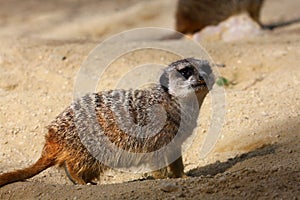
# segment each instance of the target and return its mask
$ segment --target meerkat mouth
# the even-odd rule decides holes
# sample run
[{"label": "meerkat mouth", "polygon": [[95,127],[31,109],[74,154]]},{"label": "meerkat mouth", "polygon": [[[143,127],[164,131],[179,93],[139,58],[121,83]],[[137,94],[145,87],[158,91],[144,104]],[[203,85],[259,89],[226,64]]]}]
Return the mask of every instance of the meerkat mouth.
[{"label": "meerkat mouth", "polygon": [[207,85],[204,79],[201,79],[194,84],[192,84],[192,87],[195,89],[206,89],[207,87]]}]

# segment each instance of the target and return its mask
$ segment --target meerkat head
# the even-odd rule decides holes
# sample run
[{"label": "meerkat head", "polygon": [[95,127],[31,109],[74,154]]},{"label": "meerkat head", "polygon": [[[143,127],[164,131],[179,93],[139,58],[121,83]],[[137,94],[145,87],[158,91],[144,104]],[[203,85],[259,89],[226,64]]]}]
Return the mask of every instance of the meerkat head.
[{"label": "meerkat head", "polygon": [[214,83],[214,76],[208,61],[204,60],[200,60],[192,58],[187,58],[185,59],[176,61],[170,64],[164,71],[160,78],[160,84],[166,91],[172,95],[179,97],[183,97],[187,96],[191,94],[199,93],[204,94],[208,93]]}]

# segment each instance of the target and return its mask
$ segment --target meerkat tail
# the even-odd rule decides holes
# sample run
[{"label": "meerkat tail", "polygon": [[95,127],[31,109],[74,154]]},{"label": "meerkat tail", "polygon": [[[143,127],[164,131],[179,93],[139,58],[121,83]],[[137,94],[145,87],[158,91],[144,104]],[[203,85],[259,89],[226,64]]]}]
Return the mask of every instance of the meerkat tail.
[{"label": "meerkat tail", "polygon": [[[1,187],[8,184],[19,181],[23,181],[32,177],[38,174],[48,168],[56,164],[57,163],[56,161],[55,152],[54,152],[50,150],[54,150],[52,144],[52,146],[46,143],[45,147],[44,147],[42,155],[37,161],[37,162],[30,166],[26,168],[13,171],[2,174],[0,174],[0,187]],[[53,148],[49,148],[49,146],[51,147]]]}]

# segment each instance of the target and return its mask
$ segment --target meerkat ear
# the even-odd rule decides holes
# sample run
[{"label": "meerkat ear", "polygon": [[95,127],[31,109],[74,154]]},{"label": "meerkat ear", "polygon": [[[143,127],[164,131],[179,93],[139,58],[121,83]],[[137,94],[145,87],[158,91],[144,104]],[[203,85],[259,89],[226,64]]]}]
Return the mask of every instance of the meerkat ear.
[{"label": "meerkat ear", "polygon": [[169,79],[168,74],[164,69],[164,71],[160,77],[159,82],[163,89],[167,91],[168,91],[169,83]]}]

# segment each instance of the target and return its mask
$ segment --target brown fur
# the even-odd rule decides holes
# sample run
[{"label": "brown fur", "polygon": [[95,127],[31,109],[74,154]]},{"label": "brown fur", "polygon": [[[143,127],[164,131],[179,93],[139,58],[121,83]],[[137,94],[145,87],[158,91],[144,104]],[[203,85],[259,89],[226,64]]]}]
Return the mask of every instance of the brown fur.
[{"label": "brown fur", "polygon": [[232,16],[243,12],[247,12],[255,21],[261,25],[259,18],[260,17],[260,13],[264,0],[179,0],[177,5],[176,18],[176,30],[182,33],[187,34],[194,33],[200,30],[209,25],[216,25],[221,22]]},{"label": "brown fur", "polygon": [[[175,136],[182,121],[180,117],[181,112],[178,102],[178,97],[171,95],[166,87],[174,87],[170,85],[163,87],[163,84],[144,90],[114,90],[85,95],[85,96],[74,101],[73,104],[63,111],[48,127],[48,132],[45,138],[46,140],[41,157],[36,163],[29,167],[24,169],[6,173],[0,175],[0,187],[7,184],[28,179],[48,168],[55,165],[65,168],[67,174],[71,181],[76,184],[87,184],[98,178],[101,173],[108,168],[92,155],[86,147],[82,143],[79,132],[84,132],[87,136],[91,130],[104,135],[116,146],[129,152],[139,153],[152,152],[157,150],[170,143]],[[167,118],[162,130],[155,135],[144,138],[139,138],[132,134],[121,128],[118,119],[122,118],[126,126],[126,118],[134,119],[132,120],[141,127],[147,125],[151,120],[151,116],[147,110],[151,105],[161,105],[166,112]],[[168,166],[171,177],[184,177],[182,158],[180,156]],[[182,68],[186,65],[197,64],[194,59],[185,59],[171,64],[168,68],[174,71]],[[193,93],[196,93],[198,100],[199,110],[203,100],[208,92],[207,86],[202,86],[196,92],[192,89]],[[154,178],[166,178],[165,169],[153,171]],[[168,84],[168,72],[166,71],[162,76],[161,81]],[[96,125],[102,128],[98,130],[90,120],[93,116],[92,113],[95,113]],[[210,75],[211,71],[208,65],[204,62],[205,71]],[[195,128],[197,119],[192,120],[187,122]],[[183,142],[191,133],[192,130],[181,137]],[[155,131],[156,126],[152,126],[148,132]],[[180,144],[176,150],[180,152]],[[202,78],[199,83],[203,84]],[[187,81],[182,77],[182,81]],[[200,77],[199,73],[196,77]],[[126,162],[131,162],[127,159]],[[111,159],[118,161],[118,159]]]}]

